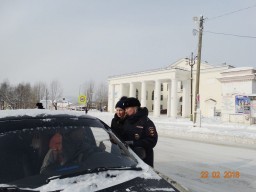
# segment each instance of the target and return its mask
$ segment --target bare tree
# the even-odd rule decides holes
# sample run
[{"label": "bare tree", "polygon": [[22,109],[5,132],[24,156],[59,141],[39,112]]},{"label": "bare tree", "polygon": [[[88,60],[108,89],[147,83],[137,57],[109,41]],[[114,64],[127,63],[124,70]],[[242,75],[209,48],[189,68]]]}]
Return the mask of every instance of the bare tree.
[{"label": "bare tree", "polygon": [[95,91],[94,89],[95,85],[94,81],[91,80],[91,81],[84,83],[83,87],[83,91],[87,98],[87,107],[89,110],[92,106],[93,99],[93,95]]},{"label": "bare tree", "polygon": [[95,93],[95,100],[97,104],[98,108],[98,109],[103,110],[101,109],[105,106],[107,106],[108,98],[108,91],[107,84],[102,82],[103,83],[100,83]]},{"label": "bare tree", "polygon": [[40,100],[44,99],[46,94],[46,90],[47,86],[46,83],[43,82],[39,82],[35,84],[33,88],[33,92],[34,100],[36,100],[36,102],[40,102]]},{"label": "bare tree", "polygon": [[0,88],[1,108],[4,109],[5,107],[15,109],[20,109],[33,108],[35,105],[36,100],[35,102],[33,95],[32,90],[30,83],[20,83],[16,86],[11,86],[9,82],[7,81],[3,81],[5,82],[1,83]]},{"label": "bare tree", "polygon": [[30,83],[19,83],[18,86],[15,87],[14,92],[15,99],[16,103],[16,108],[21,109],[31,108],[34,104],[34,100],[33,102],[32,97],[31,87]]},{"label": "bare tree", "polygon": [[15,104],[13,96],[13,89],[10,84],[8,80],[5,80],[2,84],[1,82],[0,90],[0,94],[1,100],[2,100],[4,104],[3,103],[3,107],[5,107],[5,105],[10,106],[12,108],[16,107],[15,106]]},{"label": "bare tree", "polygon": [[63,90],[59,81],[55,80],[51,82],[50,87],[50,99],[52,102],[52,104],[57,111],[57,104],[58,98],[59,100],[62,96],[62,94]]}]

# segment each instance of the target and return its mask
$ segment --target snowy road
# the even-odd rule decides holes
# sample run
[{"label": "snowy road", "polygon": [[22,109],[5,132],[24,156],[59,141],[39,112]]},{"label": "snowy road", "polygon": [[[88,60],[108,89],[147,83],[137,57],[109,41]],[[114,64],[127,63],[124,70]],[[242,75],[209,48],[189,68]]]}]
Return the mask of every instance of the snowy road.
[{"label": "snowy road", "polygon": [[[155,148],[155,168],[166,175],[177,181],[188,188],[193,192],[256,192],[256,150],[236,147],[203,143],[191,141],[175,139],[164,137],[160,137],[157,145]],[[208,178],[206,177],[208,172]],[[229,177],[231,178],[224,178]]]},{"label": "snowy road", "polygon": [[[205,121],[202,128],[193,128],[189,122],[181,119],[171,119],[163,116],[159,117],[150,116],[157,128],[159,135],[159,140],[155,149],[155,168],[161,172],[177,181],[188,188],[193,192],[256,192],[256,144],[255,140],[256,136],[256,126],[249,126],[237,124],[228,124],[212,119]],[[101,113],[92,111],[90,114],[98,117],[110,125],[112,119],[114,115],[110,113]],[[174,139],[169,137],[183,138],[188,140]],[[210,143],[222,143],[223,145],[217,144],[207,144],[206,141]],[[190,140],[201,140],[201,142],[189,141]],[[239,146],[249,147],[251,148],[243,148]],[[208,178],[200,178],[207,176],[208,172]],[[225,176],[230,176],[230,178],[225,178]],[[240,177],[236,178],[239,173]],[[224,145],[229,144],[232,146]]]}]

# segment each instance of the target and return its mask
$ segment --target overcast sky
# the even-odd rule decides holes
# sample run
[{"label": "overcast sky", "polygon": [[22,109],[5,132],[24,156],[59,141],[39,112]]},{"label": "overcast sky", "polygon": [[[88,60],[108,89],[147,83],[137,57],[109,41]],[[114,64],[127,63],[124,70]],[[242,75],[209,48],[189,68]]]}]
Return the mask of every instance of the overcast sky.
[{"label": "overcast sky", "polygon": [[[215,65],[225,63],[238,67],[247,66],[256,67],[256,38],[251,38],[212,34],[206,31],[256,37],[256,0],[220,0],[216,1],[196,0],[21,0],[0,0],[0,82],[7,79],[13,85],[23,82],[29,82],[33,84],[40,81],[48,83],[54,80],[58,80],[64,89],[64,97],[78,96],[80,85],[91,80],[97,83],[106,82],[109,76],[165,67],[182,58],[188,57],[193,51],[196,55],[198,37],[193,35],[192,30],[197,29],[198,24],[193,21],[193,17],[203,15],[206,19],[204,25],[202,60]],[[235,11],[233,14],[221,15]],[[235,12],[241,9],[245,10]]]}]

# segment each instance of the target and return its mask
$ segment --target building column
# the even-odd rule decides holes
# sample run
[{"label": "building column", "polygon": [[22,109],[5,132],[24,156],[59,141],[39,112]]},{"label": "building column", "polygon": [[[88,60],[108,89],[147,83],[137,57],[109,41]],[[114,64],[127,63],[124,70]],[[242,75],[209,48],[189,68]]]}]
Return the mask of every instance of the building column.
[{"label": "building column", "polygon": [[111,84],[109,86],[109,92],[108,107],[108,111],[110,112],[114,112],[114,99],[115,85]]},{"label": "building column", "polygon": [[123,96],[125,95],[123,95],[124,89],[124,84],[122,82],[120,85],[120,90],[119,99]]},{"label": "building column", "polygon": [[142,107],[146,107],[146,82],[144,81],[142,81],[141,86],[141,105]]},{"label": "building column", "polygon": [[160,80],[156,80],[155,82],[154,97],[154,109],[153,113],[155,117],[159,117],[160,115],[160,98],[161,92],[159,91],[161,91],[160,87],[161,89],[161,84]]},{"label": "building column", "polygon": [[187,80],[185,81],[183,81],[183,85],[182,100],[182,117],[189,117],[190,115],[190,90],[189,81]]},{"label": "building column", "polygon": [[170,117],[171,115],[171,93],[172,89],[171,85],[171,81],[169,81],[168,84],[168,91],[167,106],[167,117]]},{"label": "building column", "polygon": [[135,97],[135,87],[133,82],[130,83],[129,97]]},{"label": "building column", "polygon": [[177,79],[173,79],[171,83],[171,117],[172,117],[176,118],[177,116],[177,106],[178,108],[177,103],[178,105],[177,100]]}]

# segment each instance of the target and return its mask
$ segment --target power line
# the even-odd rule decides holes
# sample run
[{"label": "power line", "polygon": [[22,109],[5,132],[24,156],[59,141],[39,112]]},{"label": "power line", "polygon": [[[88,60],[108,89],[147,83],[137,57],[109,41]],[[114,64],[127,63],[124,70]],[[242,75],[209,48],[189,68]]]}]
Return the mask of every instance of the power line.
[{"label": "power line", "polygon": [[256,38],[256,36],[250,36],[238,35],[234,34],[222,33],[218,32],[204,31],[205,32],[214,34],[223,35],[232,36],[244,38]]},{"label": "power line", "polygon": [[229,15],[239,12],[245,10],[256,7],[256,4],[245,8],[243,8],[239,9],[231,12],[225,13],[221,15],[210,18],[207,18],[207,20],[211,20],[215,19]]}]

